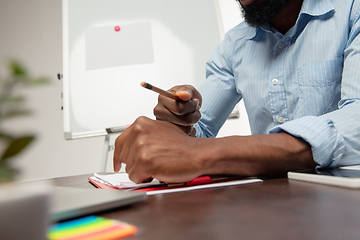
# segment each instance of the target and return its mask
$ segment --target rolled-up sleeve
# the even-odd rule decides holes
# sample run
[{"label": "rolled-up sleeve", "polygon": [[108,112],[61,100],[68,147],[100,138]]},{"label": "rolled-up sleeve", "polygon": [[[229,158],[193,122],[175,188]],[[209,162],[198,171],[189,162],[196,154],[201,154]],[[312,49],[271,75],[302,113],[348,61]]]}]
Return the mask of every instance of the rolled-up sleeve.
[{"label": "rolled-up sleeve", "polygon": [[230,114],[236,104],[241,99],[241,95],[236,90],[234,77],[230,58],[232,57],[231,48],[231,40],[227,34],[225,38],[214,51],[210,59],[206,64],[206,81],[200,86],[199,91],[202,95],[203,103],[200,111],[202,116],[200,121],[194,126],[197,132],[196,137],[215,137],[222,126]]},{"label": "rolled-up sleeve", "polygon": [[360,70],[360,23],[359,19],[360,11],[358,10],[352,14],[351,29],[344,53],[344,62],[341,85],[341,99],[338,105],[338,110],[319,116],[306,116],[277,126],[270,130],[270,133],[284,131],[296,137],[302,138],[311,145],[314,160],[319,167],[333,167],[360,164]]}]

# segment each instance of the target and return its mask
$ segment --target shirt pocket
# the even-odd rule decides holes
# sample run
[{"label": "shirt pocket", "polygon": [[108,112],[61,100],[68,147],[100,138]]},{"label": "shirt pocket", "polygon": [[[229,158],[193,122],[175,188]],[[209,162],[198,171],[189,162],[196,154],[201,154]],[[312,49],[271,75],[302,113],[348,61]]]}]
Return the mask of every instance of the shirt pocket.
[{"label": "shirt pocket", "polygon": [[318,116],[333,111],[338,108],[337,105],[340,99],[341,93],[341,83],[343,64],[343,57],[340,57],[333,60],[318,62],[303,66],[297,69],[297,74],[299,89],[299,104],[298,109],[299,117],[306,116]]}]

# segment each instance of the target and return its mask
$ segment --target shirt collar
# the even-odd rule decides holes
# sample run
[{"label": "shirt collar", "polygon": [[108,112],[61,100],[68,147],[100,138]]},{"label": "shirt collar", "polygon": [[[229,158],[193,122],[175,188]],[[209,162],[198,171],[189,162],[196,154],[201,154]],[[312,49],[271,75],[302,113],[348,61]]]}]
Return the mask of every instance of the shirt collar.
[{"label": "shirt collar", "polygon": [[[333,12],[334,10],[335,12],[334,7],[331,1],[332,0],[304,0],[299,16],[299,18],[303,15],[308,15],[314,17],[318,16],[322,16]],[[249,31],[245,38],[248,40],[250,40],[256,37],[256,36],[260,30],[260,29],[264,31],[269,32],[272,27],[268,25],[264,25],[266,26],[256,28],[252,27],[249,26]]]},{"label": "shirt collar", "polygon": [[325,15],[329,13],[334,11],[334,7],[331,1],[329,0],[304,0],[303,5],[301,10],[300,15],[305,14],[312,16],[320,16]]}]

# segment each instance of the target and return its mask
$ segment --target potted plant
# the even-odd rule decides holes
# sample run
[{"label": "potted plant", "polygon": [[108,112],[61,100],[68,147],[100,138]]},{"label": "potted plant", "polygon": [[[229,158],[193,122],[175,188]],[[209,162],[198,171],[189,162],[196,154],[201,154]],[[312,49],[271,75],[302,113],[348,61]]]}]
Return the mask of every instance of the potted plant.
[{"label": "potted plant", "polygon": [[0,76],[0,183],[14,180],[19,171],[11,166],[11,160],[18,154],[28,147],[35,138],[34,134],[19,135],[8,131],[3,126],[4,121],[9,121],[13,118],[31,114],[31,111],[26,106],[26,99],[22,93],[21,95],[21,89],[28,87],[42,85],[49,82],[49,79],[45,77],[35,77],[31,76],[26,68],[16,60],[10,60],[7,65],[6,69],[8,72],[6,77]]}]

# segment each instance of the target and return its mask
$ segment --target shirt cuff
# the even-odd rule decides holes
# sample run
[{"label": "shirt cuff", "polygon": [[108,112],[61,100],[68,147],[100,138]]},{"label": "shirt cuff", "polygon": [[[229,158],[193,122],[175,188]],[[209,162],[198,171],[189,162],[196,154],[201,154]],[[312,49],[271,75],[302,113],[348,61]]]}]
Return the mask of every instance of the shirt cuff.
[{"label": "shirt cuff", "polygon": [[205,127],[201,127],[200,125],[201,123],[199,122],[195,124],[194,127],[196,129],[196,133],[195,137],[199,138],[203,138],[214,137],[213,135],[209,134],[208,134],[204,131]]},{"label": "shirt cuff", "polygon": [[339,133],[335,127],[333,121],[324,118],[312,116],[307,116],[283,124],[275,127],[268,132],[270,133],[274,133],[282,131],[292,135],[292,136],[301,138],[310,144],[312,149],[313,158],[318,167],[324,168],[327,167],[336,167],[339,163],[345,151],[345,140]]}]

